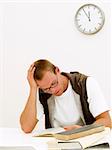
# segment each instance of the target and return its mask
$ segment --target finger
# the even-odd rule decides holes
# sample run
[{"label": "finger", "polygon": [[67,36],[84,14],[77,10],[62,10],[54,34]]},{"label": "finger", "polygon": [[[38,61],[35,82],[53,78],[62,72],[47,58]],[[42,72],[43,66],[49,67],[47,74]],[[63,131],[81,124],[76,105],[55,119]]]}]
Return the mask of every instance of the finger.
[{"label": "finger", "polygon": [[34,63],[32,64],[31,65],[28,70],[28,71],[32,71],[32,70],[34,67]]},{"label": "finger", "polygon": [[35,67],[35,66],[34,66],[32,70],[32,72],[33,74],[36,68]]},{"label": "finger", "polygon": [[73,127],[69,126],[65,126],[64,129],[67,130],[71,129]]},{"label": "finger", "polygon": [[65,130],[69,130],[74,129],[69,127],[64,127]]},{"label": "finger", "polygon": [[70,130],[82,127],[83,126],[78,125],[75,125],[71,126],[65,126],[64,129],[66,130]]}]

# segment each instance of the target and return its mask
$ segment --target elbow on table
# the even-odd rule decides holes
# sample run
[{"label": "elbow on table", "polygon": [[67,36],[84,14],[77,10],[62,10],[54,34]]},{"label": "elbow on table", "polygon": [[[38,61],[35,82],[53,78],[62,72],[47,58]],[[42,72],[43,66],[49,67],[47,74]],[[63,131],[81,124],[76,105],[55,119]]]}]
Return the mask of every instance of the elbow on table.
[{"label": "elbow on table", "polygon": [[21,129],[22,129],[24,133],[30,133],[34,130],[28,127],[22,126],[21,125]]},{"label": "elbow on table", "polygon": [[35,126],[37,122],[34,122],[36,123],[32,125],[25,123],[22,122],[20,118],[20,122],[21,128],[23,131],[23,132],[27,133],[31,133],[35,127]]}]

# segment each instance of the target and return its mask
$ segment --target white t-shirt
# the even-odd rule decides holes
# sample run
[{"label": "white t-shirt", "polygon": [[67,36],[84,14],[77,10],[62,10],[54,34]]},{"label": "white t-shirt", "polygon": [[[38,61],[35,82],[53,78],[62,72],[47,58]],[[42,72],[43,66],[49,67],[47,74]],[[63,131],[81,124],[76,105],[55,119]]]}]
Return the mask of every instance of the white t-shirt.
[{"label": "white t-shirt", "polygon": [[[51,123],[53,127],[63,126],[70,125],[78,124],[82,125],[83,124],[81,120],[80,114],[77,107],[76,98],[74,95],[74,92],[70,83],[71,82],[69,82],[67,90],[60,96],[54,96],[54,110],[50,116],[50,118],[52,117]],[[52,102],[52,99],[50,99],[48,100],[48,104],[49,110],[51,106],[51,102],[49,106],[49,101],[51,100]]]},{"label": "white t-shirt", "polygon": [[87,84],[86,86],[87,90],[88,100],[87,100],[89,104],[89,107],[90,111],[94,117],[95,117],[104,112],[109,110],[109,106],[107,104],[103,94],[99,86],[99,85],[94,78],[90,77],[88,77],[87,80]]},{"label": "white t-shirt", "polygon": [[[78,94],[73,90],[71,85],[69,81],[69,84],[67,90],[60,96],[52,96],[48,99],[48,103],[49,113],[50,120],[52,127],[56,127],[70,125],[76,124],[80,125],[84,125],[85,123],[82,111],[80,102],[80,98]],[[91,78],[93,77],[88,77],[87,80],[86,85],[88,98],[87,100],[89,104],[89,107],[90,111],[94,117],[95,117],[104,112],[110,109],[109,108],[107,105],[103,95],[98,84],[95,79]],[[37,100],[37,118],[40,119],[41,119],[44,113],[43,111],[43,107],[39,100]]]}]

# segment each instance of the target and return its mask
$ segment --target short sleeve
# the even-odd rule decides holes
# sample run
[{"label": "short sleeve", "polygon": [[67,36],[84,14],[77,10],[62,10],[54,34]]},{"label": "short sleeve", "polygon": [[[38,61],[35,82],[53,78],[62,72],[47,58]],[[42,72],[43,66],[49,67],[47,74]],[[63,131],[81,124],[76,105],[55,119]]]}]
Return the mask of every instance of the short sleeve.
[{"label": "short sleeve", "polygon": [[99,86],[99,85],[95,79],[91,77],[88,77],[87,80],[87,85],[86,83],[87,88],[87,92],[88,98],[89,107],[90,111],[94,117],[96,117],[102,113],[109,110],[109,106],[107,104],[103,94]]}]

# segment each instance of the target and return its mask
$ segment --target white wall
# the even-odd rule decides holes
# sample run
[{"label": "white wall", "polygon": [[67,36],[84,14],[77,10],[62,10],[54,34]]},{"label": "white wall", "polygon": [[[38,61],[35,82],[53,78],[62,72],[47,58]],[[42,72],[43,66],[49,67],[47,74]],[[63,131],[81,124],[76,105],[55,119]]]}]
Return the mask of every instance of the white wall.
[{"label": "white wall", "polygon": [[44,2],[27,2],[25,1],[20,3],[18,2],[6,2],[0,4],[0,12],[1,25],[0,29],[1,49],[0,66],[1,64],[0,81],[0,126],[11,127],[17,127],[20,113],[22,111],[27,99],[29,88],[26,77],[28,68],[31,63],[36,60],[42,58],[46,58],[57,64],[62,71],[79,71],[86,74],[91,75],[95,77],[99,83],[101,87],[108,104],[110,104],[110,39],[110,3],[105,3],[100,0],[95,2],[93,0],[92,2],[102,8],[105,14],[105,22],[104,26],[100,32],[94,35],[88,36],[81,33],[77,30],[74,24],[74,17],[77,9],[82,5],[92,1],[84,1],[81,0],[77,1]]}]

